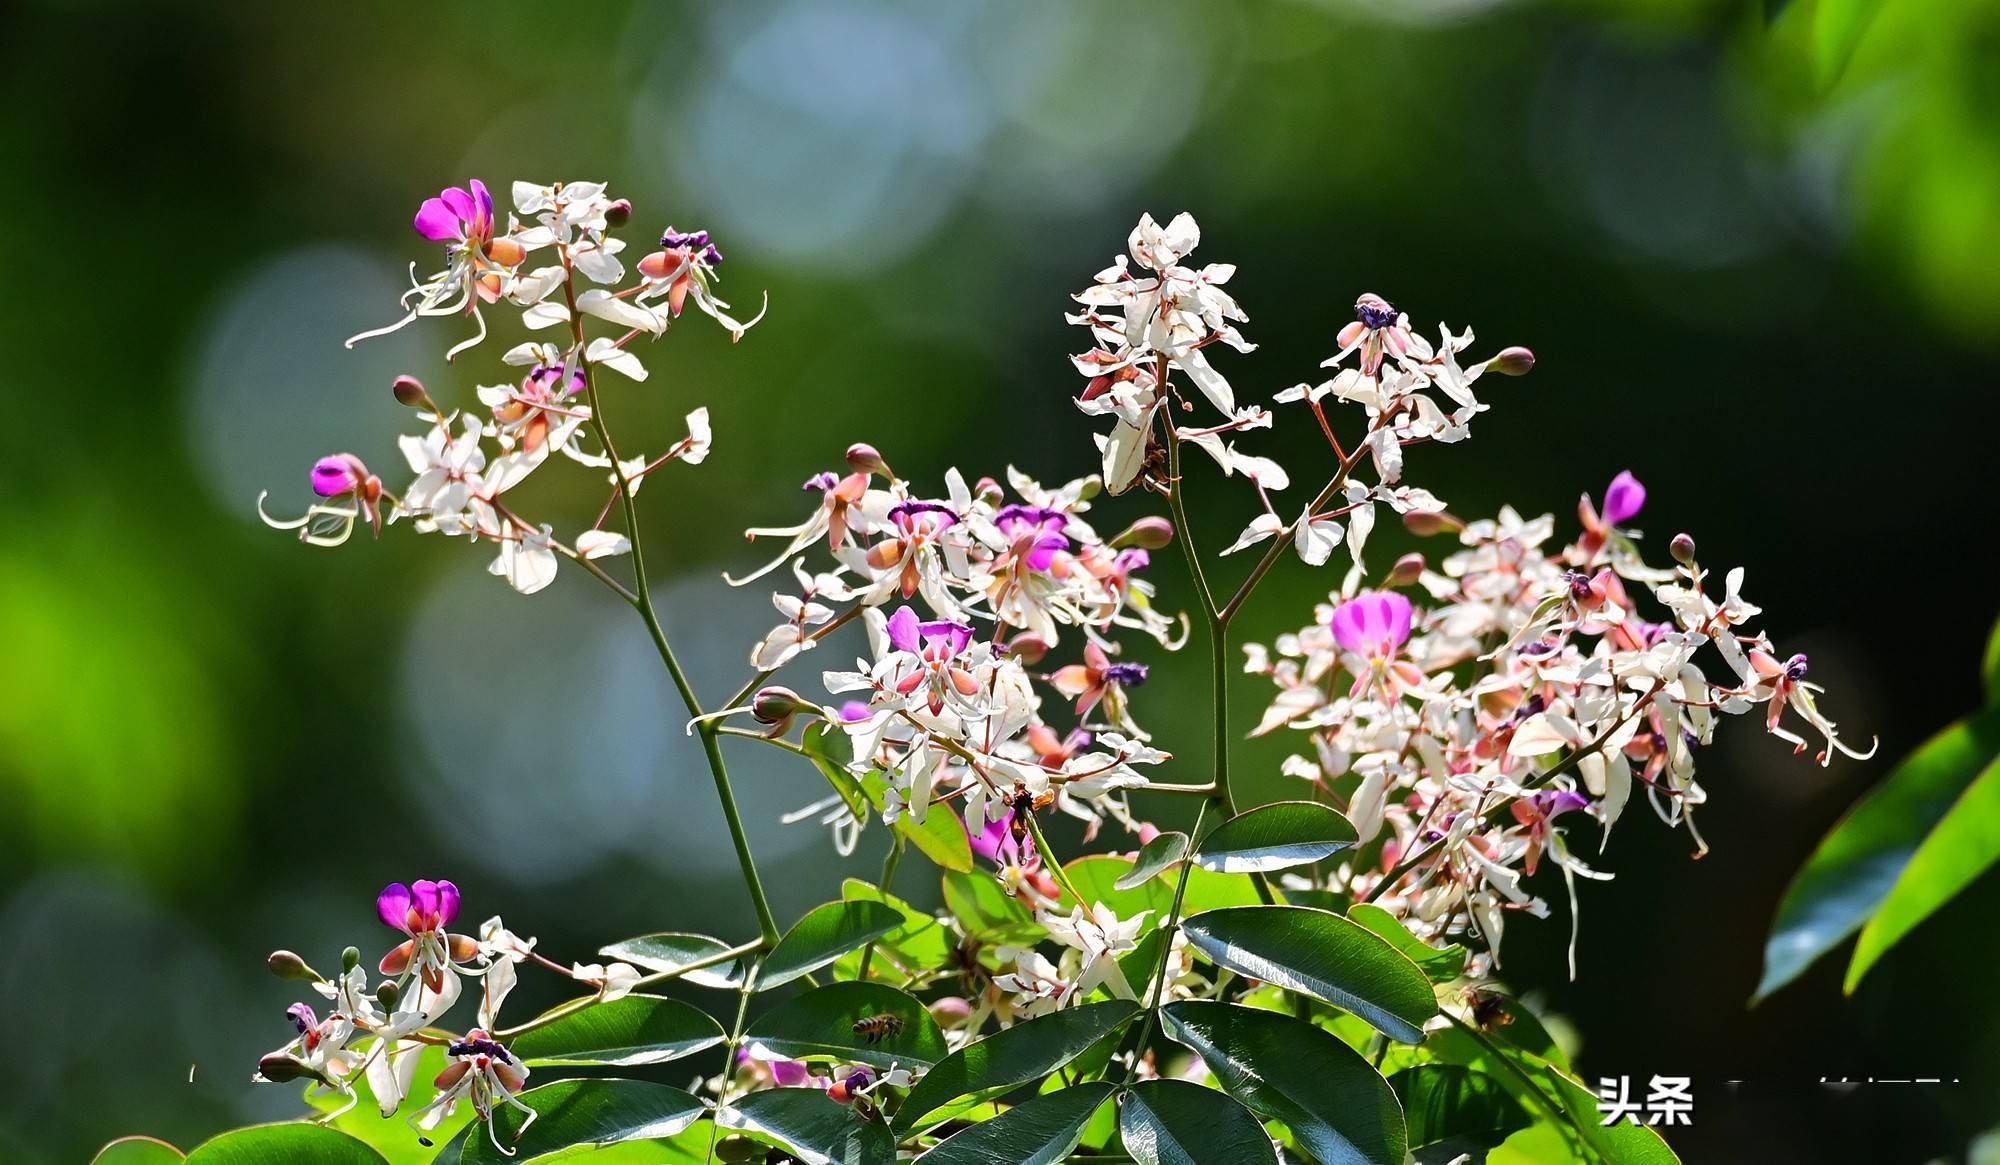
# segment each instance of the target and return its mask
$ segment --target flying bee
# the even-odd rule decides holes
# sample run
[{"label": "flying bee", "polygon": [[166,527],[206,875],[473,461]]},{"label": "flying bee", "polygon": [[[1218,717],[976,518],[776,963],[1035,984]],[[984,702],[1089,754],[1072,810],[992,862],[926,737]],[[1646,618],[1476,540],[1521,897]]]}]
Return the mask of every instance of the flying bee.
[{"label": "flying bee", "polygon": [[861,1036],[870,1044],[878,1043],[885,1038],[892,1037],[900,1033],[904,1026],[904,1020],[900,1017],[892,1014],[884,1013],[866,1017],[852,1024],[852,1032]]},{"label": "flying bee", "polygon": [[1506,998],[1498,993],[1482,989],[1473,989],[1466,994],[1474,1022],[1480,1030],[1490,1032],[1498,1027],[1511,1024],[1515,1018],[1506,1008]]}]

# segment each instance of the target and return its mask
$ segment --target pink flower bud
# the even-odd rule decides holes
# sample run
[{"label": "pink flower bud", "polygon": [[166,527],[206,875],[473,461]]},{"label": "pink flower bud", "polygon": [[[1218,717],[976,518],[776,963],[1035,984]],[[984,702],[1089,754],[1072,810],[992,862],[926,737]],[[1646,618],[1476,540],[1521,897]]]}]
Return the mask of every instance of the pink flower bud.
[{"label": "pink flower bud", "polygon": [[811,708],[793,690],[780,686],[768,686],[757,691],[752,700],[752,716],[761,723],[772,725],[786,724],[796,715]]},{"label": "pink flower bud", "polygon": [[856,471],[880,475],[887,478],[893,478],[894,474],[874,446],[866,443],[857,443],[850,446],[846,452],[847,463]]},{"label": "pink flower bud", "polygon": [[630,201],[622,198],[611,203],[605,210],[605,221],[608,228],[616,229],[629,223],[632,215],[632,207]]},{"label": "pink flower bud", "polygon": [[371,477],[365,465],[352,454],[342,453],[323,457],[316,462],[311,473],[311,485],[315,493],[322,497],[338,497],[356,491]]},{"label": "pink flower bud", "polygon": [[1410,510],[1402,516],[1405,527],[1413,534],[1426,537],[1446,532],[1454,532],[1463,529],[1464,523],[1444,511],[1426,511]]},{"label": "pink flower bud", "polygon": [[1511,346],[1503,350],[1487,362],[1488,370],[1511,377],[1523,376],[1533,368],[1535,363],[1535,356],[1527,347]]},{"label": "pink flower bud", "polygon": [[1670,543],[1670,552],[1676,561],[1685,566],[1693,567],[1696,556],[1696,545],[1694,539],[1688,534],[1684,532],[1676,535]]},{"label": "pink flower bud", "polygon": [[397,401],[407,407],[416,408],[432,407],[424,385],[418,378],[405,374],[396,377],[392,384],[392,391]]},{"label": "pink flower bud", "polygon": [[1030,633],[1023,633],[1008,641],[1006,648],[1007,654],[1021,661],[1024,665],[1032,667],[1040,663],[1049,651],[1049,644],[1041,638]]},{"label": "pink flower bud", "polygon": [[1148,550],[1158,550],[1170,544],[1174,536],[1174,528],[1171,520],[1158,516],[1148,516],[1138,519],[1111,541],[1113,548],[1135,546]]},{"label": "pink flower bud", "polygon": [[1408,585],[1417,581],[1425,569],[1426,561],[1422,554],[1413,552],[1398,559],[1387,576],[1384,584],[1392,587]]},{"label": "pink flower bud", "polygon": [[287,950],[279,950],[271,953],[267,958],[267,967],[277,978],[299,980],[320,978],[297,953]]},{"label": "pink flower bud", "polygon": [[945,996],[934,1001],[928,1006],[932,1017],[944,1028],[955,1028],[966,1022],[971,1014],[971,1005],[965,998],[957,996]]}]

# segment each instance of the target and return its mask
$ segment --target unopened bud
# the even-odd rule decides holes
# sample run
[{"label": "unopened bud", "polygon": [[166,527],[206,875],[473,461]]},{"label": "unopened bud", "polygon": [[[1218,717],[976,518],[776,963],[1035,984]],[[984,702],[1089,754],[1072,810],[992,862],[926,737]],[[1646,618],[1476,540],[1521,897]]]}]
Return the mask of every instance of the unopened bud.
[{"label": "unopened bud", "polygon": [[1048,652],[1051,647],[1047,641],[1031,633],[1023,633],[1006,642],[1006,653],[1027,666],[1038,665]]},{"label": "unopened bud", "polygon": [[272,1083],[286,1083],[307,1078],[318,1079],[319,1075],[297,1058],[286,1053],[279,1052],[269,1054],[261,1058],[258,1065],[257,1076],[262,1081]]},{"label": "unopened bud", "polygon": [[761,723],[775,725],[787,723],[800,712],[809,710],[813,707],[801,699],[796,692],[781,686],[770,686],[758,690],[752,698],[752,716]]},{"label": "unopened bud", "polygon": [[412,408],[429,408],[435,411],[435,407],[431,402],[424,385],[418,378],[405,374],[396,377],[392,384],[392,392],[399,403]]},{"label": "unopened bud", "polygon": [[1149,550],[1158,550],[1170,544],[1174,536],[1173,522],[1163,517],[1149,516],[1138,519],[1112,540],[1111,545],[1115,548],[1134,546]]},{"label": "unopened bud", "polygon": [[974,497],[987,505],[998,508],[1005,499],[1005,491],[998,481],[987,475],[979,479],[973,489]]},{"label": "unopened bud", "polygon": [[1403,522],[1406,528],[1414,534],[1426,537],[1445,532],[1455,532],[1464,528],[1463,522],[1444,511],[1430,511],[1410,510],[1403,515]]},{"label": "unopened bud", "polygon": [[929,1006],[930,1013],[942,1028],[951,1029],[963,1025],[971,1015],[971,1005],[965,998],[957,996],[946,996],[933,1001]]},{"label": "unopened bud", "polygon": [[604,216],[607,227],[615,229],[625,226],[630,221],[632,214],[632,207],[630,201],[622,198],[613,202],[605,209]]},{"label": "unopened bud", "polygon": [[267,966],[274,975],[282,979],[319,979],[318,974],[311,969],[300,956],[290,950],[279,950],[271,953],[267,958]]},{"label": "unopened bud", "polygon": [[400,992],[394,982],[385,980],[378,985],[375,994],[376,999],[384,1008],[393,1010],[400,996]]},{"label": "unopened bud", "polygon": [[1513,346],[1504,349],[1490,360],[1487,366],[1489,370],[1505,375],[1515,377],[1526,375],[1535,365],[1535,356],[1527,347]]},{"label": "unopened bud", "polygon": [[1694,539],[1688,534],[1683,532],[1676,535],[1670,542],[1670,552],[1677,562],[1690,567],[1694,566],[1696,555],[1696,545]]},{"label": "unopened bud", "polygon": [[893,472],[875,448],[868,443],[857,443],[850,446],[846,452],[846,460],[850,467],[859,472],[878,474],[886,478],[894,478]]},{"label": "unopened bud", "polygon": [[1415,582],[1420,578],[1426,566],[1426,560],[1421,553],[1410,553],[1399,558],[1391,569],[1385,580],[1385,585],[1393,587],[1405,586]]},{"label": "unopened bud", "polygon": [[344,949],[341,958],[341,964],[344,972],[353,970],[361,962],[361,953],[357,947],[351,946]]}]

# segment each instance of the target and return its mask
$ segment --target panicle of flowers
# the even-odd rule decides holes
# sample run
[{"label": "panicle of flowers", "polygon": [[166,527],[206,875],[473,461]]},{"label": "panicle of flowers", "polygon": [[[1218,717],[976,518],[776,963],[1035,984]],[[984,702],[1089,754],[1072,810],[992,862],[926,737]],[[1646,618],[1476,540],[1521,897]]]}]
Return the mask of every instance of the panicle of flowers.
[{"label": "panicle of flowers", "polygon": [[1246,646],[1246,671],[1267,676],[1278,690],[1254,732],[1301,731],[1310,746],[1283,765],[1351,818],[1369,856],[1332,870],[1326,888],[1377,901],[1426,938],[1477,938],[1496,962],[1505,919],[1513,912],[1547,916],[1548,904],[1524,884],[1545,860],[1559,868],[1574,907],[1574,878],[1609,878],[1581,860],[1564,837],[1567,824],[1592,818],[1606,836],[1638,792],[1668,825],[1686,825],[1705,852],[1693,818],[1707,795],[1695,778],[1695,758],[1710,741],[1718,716],[1765,709],[1767,729],[1804,751],[1810,733],[1822,765],[1836,752],[1859,757],[1817,707],[1802,655],[1786,657],[1750,625],[1762,612],[1741,596],[1742,570],[1728,571],[1719,595],[1686,534],[1674,539],[1672,569],[1646,565],[1629,526],[1647,500],[1645,488],[1629,472],[1619,474],[1599,503],[1581,499],[1579,536],[1565,547],[1549,547],[1555,520],[1502,509],[1497,518],[1463,523],[1447,514],[1422,514],[1417,529],[1455,531],[1460,546],[1433,569],[1415,554],[1395,566],[1383,588],[1338,591],[1316,610],[1313,623],[1271,644]]},{"label": "panicle of flowers", "polygon": [[[562,327],[564,339],[520,342],[500,356],[507,373],[499,382],[475,387],[476,408],[446,409],[414,377],[400,376],[392,387],[397,401],[411,409],[420,426],[397,441],[411,478],[398,494],[351,452],[322,457],[309,476],[316,500],[300,518],[280,519],[258,510],[267,523],[321,547],[341,545],[364,520],[373,531],[405,519],[415,530],[491,544],[496,550],[490,571],[526,594],[550,585],[564,557],[601,573],[592,561],[630,552],[626,534],[605,528],[613,509],[609,500],[591,524],[565,539],[550,525],[521,515],[510,495],[555,455],[603,474],[610,490],[636,489],[667,462],[701,463],[713,441],[706,407],[687,414],[687,436],[658,456],[626,455],[615,464],[597,416],[595,372],[604,368],[636,382],[648,375],[631,344],[664,333],[690,300],[738,338],[762,316],[738,322],[713,291],[722,254],[705,232],[668,231],[631,274],[620,257],[626,244],[610,233],[631,219],[630,203],[608,197],[601,182],[513,183],[514,210],[502,229],[485,183],[475,180],[425,201],[414,219],[417,233],[445,247],[446,268],[406,292],[404,319],[349,340],[349,345],[431,316],[466,313],[475,321],[475,335],[449,350],[454,357],[488,335],[481,308],[504,304],[518,308],[521,326],[530,331]],[[614,334],[589,334],[609,324]]]}]

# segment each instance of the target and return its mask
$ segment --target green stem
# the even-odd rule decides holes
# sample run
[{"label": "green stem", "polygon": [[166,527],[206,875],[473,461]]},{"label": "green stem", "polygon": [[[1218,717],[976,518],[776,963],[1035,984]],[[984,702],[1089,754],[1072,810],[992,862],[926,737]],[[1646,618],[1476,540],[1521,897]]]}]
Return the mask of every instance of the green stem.
[{"label": "green stem", "polygon": [[1203,825],[1212,801],[1204,801],[1198,809],[1196,819],[1190,831],[1170,911],[1161,928],[1162,940],[1161,960],[1148,990],[1141,998],[1142,1005],[1148,997],[1152,1000],[1146,1021],[1143,1025],[1129,1065],[1126,1080],[1130,1082],[1149,1043],[1154,1029],[1160,1026],[1159,1012],[1164,1003],[1164,983],[1173,952],[1173,934],[1178,926],[1193,865],[1194,852],[1201,838]]},{"label": "green stem", "polygon": [[[669,643],[651,595],[633,492],[606,423],[591,364],[586,357],[583,318],[576,306],[572,271],[563,284],[571,319],[575,358],[582,374],[594,432],[611,464],[633,567],[632,604],[641,617],[661,659],[691,718],[700,718],[705,711]],[[713,723],[702,721],[695,726],[734,845],[742,875],[756,911],[765,945],[775,945],[780,936],[750,849]],[[564,264],[567,269],[570,261],[565,251]]]},{"label": "green stem", "polygon": [[1032,810],[1024,816],[1038,851],[1060,889],[1069,895],[1075,905],[1082,906],[1087,905],[1086,901],[1070,882],[1067,875],[1048,842]]},{"label": "green stem", "polygon": [[1181,443],[1170,417],[1165,422],[1167,441],[1170,508],[1177,528],[1177,539],[1181,545],[1207,620],[1210,654],[1213,713],[1213,798],[1227,813],[1235,814],[1234,802],[1229,783],[1229,746],[1227,709],[1226,618],[1218,610],[1194,541],[1182,491]]},{"label": "green stem", "polygon": [[[876,888],[887,898],[892,892],[891,887],[904,850],[903,834],[891,829],[891,844]],[[876,944],[872,939],[864,948],[856,977],[857,981],[866,981]]]},{"label": "green stem", "polygon": [[721,1118],[727,1107],[727,1096],[737,1071],[737,1049],[741,1043],[746,1021],[749,999],[756,989],[756,980],[762,969],[762,960],[757,960],[746,967],[740,989],[737,1011],[725,1049],[725,1062],[718,1094],[708,1154],[709,1165],[713,1165],[717,1142],[722,1134]]}]

